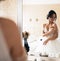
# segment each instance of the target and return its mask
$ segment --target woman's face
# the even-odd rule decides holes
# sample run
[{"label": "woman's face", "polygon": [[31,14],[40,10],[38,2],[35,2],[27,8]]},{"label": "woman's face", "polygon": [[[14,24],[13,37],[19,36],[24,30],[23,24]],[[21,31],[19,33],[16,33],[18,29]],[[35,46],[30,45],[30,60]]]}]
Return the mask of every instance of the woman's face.
[{"label": "woman's face", "polygon": [[56,15],[54,14],[50,17],[49,18],[49,22],[52,22],[56,20]]}]

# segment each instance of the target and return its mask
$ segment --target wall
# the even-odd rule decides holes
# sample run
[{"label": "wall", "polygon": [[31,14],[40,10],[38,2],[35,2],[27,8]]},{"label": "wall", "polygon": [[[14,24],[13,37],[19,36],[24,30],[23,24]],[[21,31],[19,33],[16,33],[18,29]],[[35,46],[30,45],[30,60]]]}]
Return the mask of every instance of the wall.
[{"label": "wall", "polygon": [[0,14],[1,12],[0,17],[7,17],[11,19],[15,22],[17,23],[17,0],[4,0],[6,1],[1,1],[0,4]]},{"label": "wall", "polygon": [[[56,20],[57,25],[60,32],[60,4],[37,4],[37,5],[36,4],[23,5],[23,31],[28,31],[30,33],[30,37],[29,37],[28,42],[29,42],[29,46],[30,46],[30,51],[33,51],[31,53],[33,53],[33,52],[39,52],[40,53],[40,52],[44,52],[46,50],[48,54],[49,53],[49,55],[51,55],[52,58],[52,56],[55,57],[58,56],[60,54],[60,48],[59,45],[60,45],[60,38],[59,41],[58,40],[54,42],[54,41],[52,43],[50,43],[52,47],[49,46],[49,44],[47,46],[48,46],[48,48],[46,46],[43,48],[43,45],[41,45],[42,42],[40,42],[40,37],[42,35],[42,30],[43,30],[43,23],[47,23],[49,21],[46,19],[47,15],[50,10],[53,10],[56,11],[57,14],[57,20]],[[46,48],[45,50],[44,48]],[[38,40],[36,41],[36,40]],[[49,47],[50,47],[50,48]],[[53,48],[52,48],[53,47]],[[56,54],[55,54],[56,53]]]},{"label": "wall", "polygon": [[60,1],[60,0],[23,0],[23,4],[57,4],[58,3],[59,5]]},{"label": "wall", "polygon": [[57,19],[56,22],[58,26],[59,30],[60,28],[59,29],[60,25],[60,5],[58,4],[37,4],[39,5],[34,4],[36,5],[32,4],[30,5],[23,5],[23,31],[25,31],[25,30],[29,32],[31,33],[29,34],[36,36],[36,38],[40,36],[41,35],[42,35],[43,26],[42,28],[43,23],[47,23],[48,21],[46,18],[47,15],[50,10],[52,10],[56,11],[57,15]]},{"label": "wall", "polygon": [[22,4],[23,0],[17,0],[18,2],[18,7],[17,11],[18,15],[18,19],[17,22],[20,30],[22,31],[23,21],[23,13],[22,15],[23,11],[23,6],[22,8],[23,4],[23,2]]}]

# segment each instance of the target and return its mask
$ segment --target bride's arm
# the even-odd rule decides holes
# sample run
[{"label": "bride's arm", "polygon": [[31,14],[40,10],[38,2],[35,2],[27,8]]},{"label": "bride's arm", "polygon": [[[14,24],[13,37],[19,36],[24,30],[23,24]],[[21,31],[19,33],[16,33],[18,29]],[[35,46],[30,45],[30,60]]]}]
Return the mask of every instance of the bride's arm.
[{"label": "bride's arm", "polygon": [[45,34],[45,30],[46,24],[43,24],[43,34]]},{"label": "bride's arm", "polygon": [[43,34],[43,36],[47,36],[53,33],[54,32],[54,28],[51,28],[51,30],[46,32],[46,33]]},{"label": "bride's arm", "polygon": [[[50,31],[44,34],[43,36],[47,36],[51,34],[54,35],[52,36],[51,36],[46,40],[45,40],[43,44],[45,45],[49,42],[47,41],[54,40],[58,37],[58,33],[57,26],[53,26],[55,27],[52,27]],[[55,34],[53,34],[51,33],[54,33],[55,31]]]},{"label": "bride's arm", "polygon": [[57,29],[57,27],[55,23],[54,26],[51,26],[50,30],[43,34],[43,36],[47,36],[54,33]]},{"label": "bride's arm", "polygon": [[51,41],[55,40],[58,36],[58,34],[53,35],[55,36],[50,37],[42,43],[44,44],[42,45],[46,45],[49,41]]}]

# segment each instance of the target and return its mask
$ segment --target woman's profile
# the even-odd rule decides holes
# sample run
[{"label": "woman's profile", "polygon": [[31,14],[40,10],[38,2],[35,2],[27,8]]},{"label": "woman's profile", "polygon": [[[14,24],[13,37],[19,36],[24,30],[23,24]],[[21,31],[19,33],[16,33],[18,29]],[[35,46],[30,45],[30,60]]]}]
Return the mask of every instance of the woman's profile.
[{"label": "woman's profile", "polygon": [[55,11],[54,10],[50,10],[47,16],[48,22],[49,20],[48,24],[43,24],[43,29],[44,27],[43,32],[43,36],[47,36],[45,37],[49,38],[42,43],[45,45],[50,41],[51,41],[55,40],[58,36],[58,28],[56,23],[55,22],[57,18],[57,15]]}]

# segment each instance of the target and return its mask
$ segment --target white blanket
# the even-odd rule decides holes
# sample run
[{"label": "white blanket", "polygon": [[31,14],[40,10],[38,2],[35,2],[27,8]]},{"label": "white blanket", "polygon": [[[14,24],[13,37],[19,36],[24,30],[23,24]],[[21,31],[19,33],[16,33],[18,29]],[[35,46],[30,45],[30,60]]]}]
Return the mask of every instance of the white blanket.
[{"label": "white blanket", "polygon": [[[37,53],[38,51],[39,54],[42,53],[44,54],[45,53],[52,57],[56,57],[60,55],[60,40],[59,42],[60,39],[59,38],[55,40],[51,41],[48,42],[47,45],[43,45],[43,42],[48,38],[44,37],[40,36],[42,37],[39,37],[37,41],[30,43],[29,42],[31,52],[33,52]],[[42,38],[42,42],[41,40]]]}]

